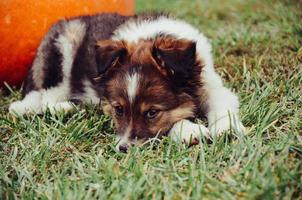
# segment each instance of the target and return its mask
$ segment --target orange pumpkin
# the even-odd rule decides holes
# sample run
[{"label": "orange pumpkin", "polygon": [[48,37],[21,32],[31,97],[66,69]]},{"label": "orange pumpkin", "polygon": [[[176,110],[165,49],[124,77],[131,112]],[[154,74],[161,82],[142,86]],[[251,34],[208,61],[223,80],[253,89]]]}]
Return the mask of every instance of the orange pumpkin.
[{"label": "orange pumpkin", "polygon": [[1,0],[0,3],[0,86],[3,85],[4,81],[11,85],[20,85],[24,79],[34,57],[36,49],[38,46],[43,36],[52,24],[59,19],[74,16],[90,14],[94,14],[100,12],[117,12],[128,15],[133,13],[134,9],[134,0],[25,0]]}]

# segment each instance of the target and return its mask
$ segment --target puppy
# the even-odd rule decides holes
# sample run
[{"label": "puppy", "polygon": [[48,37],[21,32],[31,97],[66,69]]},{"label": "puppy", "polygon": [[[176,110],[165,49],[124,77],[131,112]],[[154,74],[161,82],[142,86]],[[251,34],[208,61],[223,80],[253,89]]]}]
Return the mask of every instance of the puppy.
[{"label": "puppy", "polygon": [[[244,132],[244,128],[239,118],[238,113],[239,104],[236,95],[224,86],[220,77],[214,70],[210,44],[206,37],[196,29],[187,23],[164,14],[146,14],[131,16],[124,16],[116,14],[101,14],[92,16],[83,16],[59,21],[53,25],[42,41],[39,47],[23,88],[23,100],[12,103],[9,109],[12,114],[43,113],[48,109],[53,113],[57,111],[67,111],[73,109],[73,101],[80,101],[85,103],[100,104],[104,112],[110,115],[113,119],[118,137],[117,150],[126,151],[133,141],[151,138],[168,134],[174,139],[189,144],[198,143],[202,134],[206,137],[213,137],[231,128],[239,132]],[[208,127],[192,123],[189,119],[193,119],[199,114],[205,116],[208,121]]]}]

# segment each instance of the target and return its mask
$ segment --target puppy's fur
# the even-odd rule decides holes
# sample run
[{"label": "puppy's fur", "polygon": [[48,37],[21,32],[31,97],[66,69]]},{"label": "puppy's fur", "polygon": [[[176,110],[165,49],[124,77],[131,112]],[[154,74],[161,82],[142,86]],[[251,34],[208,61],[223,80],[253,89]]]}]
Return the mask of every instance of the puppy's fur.
[{"label": "puppy's fur", "polygon": [[[104,111],[113,118],[119,138],[118,149],[123,151],[135,139],[147,139],[159,135],[169,134],[174,138],[189,143],[200,139],[200,133],[213,136],[231,128],[243,133],[244,129],[238,117],[238,110],[239,104],[236,96],[228,89],[224,87],[221,79],[214,70],[210,44],[204,35],[190,25],[184,22],[164,14],[147,14],[136,16],[123,16],[116,14],[101,14],[92,16],[84,16],[60,21],[53,26],[44,38],[40,45],[23,89],[24,100],[12,103],[9,110],[14,114],[41,113],[48,109],[52,112],[63,110],[67,111],[73,108],[72,100],[76,100],[96,104],[100,102]],[[199,114],[206,116],[208,120],[208,128],[188,121]]]}]

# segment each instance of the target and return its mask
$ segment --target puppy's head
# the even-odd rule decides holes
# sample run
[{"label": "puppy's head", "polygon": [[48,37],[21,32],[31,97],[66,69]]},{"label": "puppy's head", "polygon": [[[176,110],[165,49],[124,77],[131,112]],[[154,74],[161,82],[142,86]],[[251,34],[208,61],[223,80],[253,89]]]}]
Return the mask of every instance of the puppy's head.
[{"label": "puppy's head", "polygon": [[167,133],[174,123],[182,119],[194,117],[196,110],[199,105],[199,99],[201,82],[200,78],[201,68],[201,63],[196,54],[196,45],[194,42],[182,39],[176,39],[170,36],[161,36],[153,40],[142,40],[135,43],[127,43],[123,41],[119,41],[107,40],[98,42],[97,47],[97,58],[98,69],[100,73],[98,78],[99,86],[103,91],[104,98],[102,101],[103,110],[113,118],[117,133],[120,139],[119,146],[122,150],[134,140],[144,140],[159,135],[159,136]]}]

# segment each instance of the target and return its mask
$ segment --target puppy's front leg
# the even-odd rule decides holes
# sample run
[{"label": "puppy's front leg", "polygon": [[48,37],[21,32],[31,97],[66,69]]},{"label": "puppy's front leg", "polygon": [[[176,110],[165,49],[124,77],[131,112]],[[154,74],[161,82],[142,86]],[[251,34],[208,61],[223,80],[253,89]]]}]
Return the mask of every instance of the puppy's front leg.
[{"label": "puppy's front leg", "polygon": [[222,80],[216,72],[212,69],[210,69],[214,67],[211,65],[209,65],[207,70],[202,73],[202,78],[204,81],[204,88],[206,95],[207,93],[207,98],[203,99],[201,104],[205,107],[206,113],[208,120],[208,126],[211,133],[213,137],[220,136],[223,132],[231,129],[239,133],[245,134],[245,129],[239,117],[239,102],[237,97],[232,91],[227,88],[223,86]]},{"label": "puppy's front leg", "polygon": [[213,135],[211,136],[219,136],[223,132],[232,129],[237,132],[243,134],[245,133],[245,129],[239,117],[239,103],[236,95],[228,89],[222,86],[212,89],[210,89],[208,93],[209,97],[208,102],[208,111],[207,116],[210,130]]},{"label": "puppy's front leg", "polygon": [[202,137],[203,136],[207,138],[210,138],[210,133],[208,129],[205,126],[194,123],[188,120],[184,119],[185,120],[181,120],[174,124],[172,128],[169,132],[169,136],[175,141],[184,143],[190,145],[198,144]]}]

